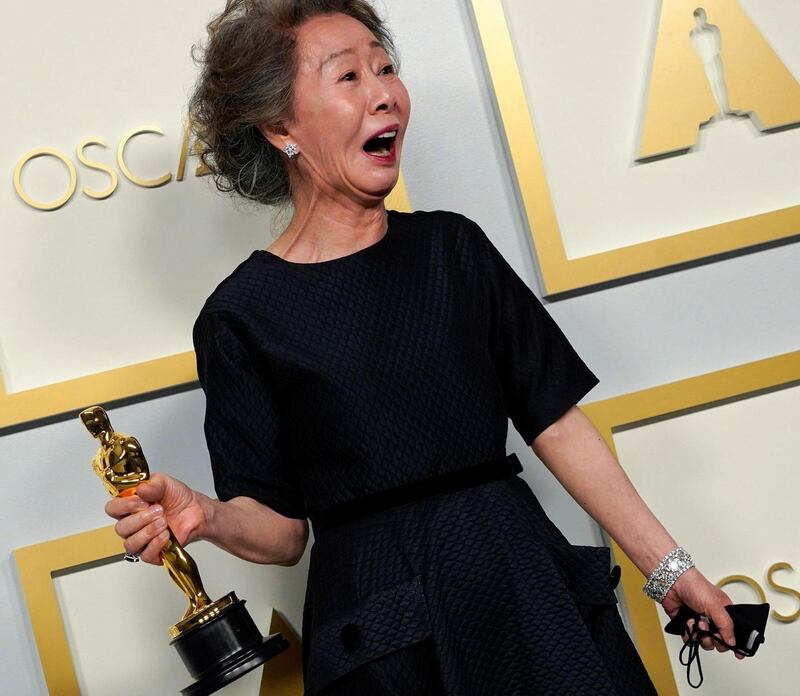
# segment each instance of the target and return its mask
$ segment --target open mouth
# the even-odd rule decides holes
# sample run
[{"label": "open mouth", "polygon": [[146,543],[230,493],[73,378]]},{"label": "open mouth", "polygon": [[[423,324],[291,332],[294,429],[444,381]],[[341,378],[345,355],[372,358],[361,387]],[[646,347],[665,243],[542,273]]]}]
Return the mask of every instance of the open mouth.
[{"label": "open mouth", "polygon": [[364,144],[363,149],[367,154],[374,157],[389,158],[394,157],[395,148],[394,148],[398,132],[396,129],[386,131],[370,139]]}]

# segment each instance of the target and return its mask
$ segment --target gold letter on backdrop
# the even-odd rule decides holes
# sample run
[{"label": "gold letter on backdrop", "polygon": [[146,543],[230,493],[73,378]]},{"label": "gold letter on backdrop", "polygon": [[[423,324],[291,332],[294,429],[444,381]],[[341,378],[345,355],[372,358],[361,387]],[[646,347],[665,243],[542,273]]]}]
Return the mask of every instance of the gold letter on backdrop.
[{"label": "gold letter on backdrop", "polygon": [[[24,155],[18,162],[14,171],[14,187],[19,197],[28,205],[39,210],[50,211],[60,208],[73,196],[77,186],[77,173],[74,165],[61,151],[51,148],[41,148],[31,151]],[[52,156],[63,162],[69,172],[70,182],[67,192],[61,197],[55,201],[44,203],[35,200],[24,191],[21,181],[21,175],[24,165],[31,160],[43,156]]]},{"label": "gold letter on backdrop", "polygon": [[[191,125],[188,121],[184,127],[184,131],[179,161],[178,170],[176,176],[176,181],[183,181],[188,153],[191,137]],[[196,168],[195,173],[196,178],[211,174],[211,170],[201,162]],[[195,153],[199,155],[200,144],[195,141],[194,146]]]},{"label": "gold letter on backdrop", "polygon": [[89,160],[86,156],[84,151],[86,147],[93,145],[98,145],[104,148],[107,147],[104,141],[98,138],[87,138],[80,143],[77,147],[77,157],[82,164],[89,168],[104,172],[111,178],[108,187],[101,191],[97,191],[85,186],[82,190],[88,197],[99,200],[109,197],[116,190],[118,183],[118,178],[116,173],[107,165]]},{"label": "gold letter on backdrop", "polygon": [[765,603],[767,600],[763,589],[759,583],[754,579],[745,575],[730,575],[715,583],[721,589],[727,585],[734,583],[741,583],[747,585],[753,589],[758,596],[761,603]]},{"label": "gold letter on backdrop", "polygon": [[751,117],[759,130],[768,130],[800,122],[800,85],[769,45],[765,38],[739,5],[738,0],[663,0],[638,160],[644,160],[670,153],[686,151],[696,143],[699,126],[715,118],[728,114]]},{"label": "gold letter on backdrop", "polygon": [[138,135],[148,133],[152,133],[164,136],[164,131],[156,126],[136,128],[126,134],[121,140],[118,146],[117,153],[117,159],[118,165],[123,174],[133,183],[140,186],[148,188],[153,188],[161,186],[169,182],[172,177],[171,171],[155,179],[145,179],[135,176],[128,167],[125,161],[125,147],[129,140]]},{"label": "gold letter on backdrop", "polygon": [[[770,566],[767,572],[767,583],[777,592],[794,597],[800,605],[800,592],[793,588],[782,585],[776,582],[773,577],[775,572],[779,570],[793,570],[793,568],[789,563],[783,562],[779,562]],[[778,613],[774,608],[771,615],[779,621],[786,623],[790,623],[800,618],[800,606],[793,614],[785,615]]]}]

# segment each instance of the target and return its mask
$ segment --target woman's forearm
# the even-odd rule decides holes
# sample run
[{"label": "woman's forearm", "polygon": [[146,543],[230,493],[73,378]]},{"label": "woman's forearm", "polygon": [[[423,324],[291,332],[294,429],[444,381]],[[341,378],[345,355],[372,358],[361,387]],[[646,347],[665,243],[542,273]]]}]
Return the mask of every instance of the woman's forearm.
[{"label": "woman's forearm", "polygon": [[243,559],[258,563],[284,565],[295,565],[302,555],[308,539],[308,524],[306,520],[287,518],[251,498],[239,497],[223,502],[197,493],[204,520],[193,537],[205,539]]},{"label": "woman's forearm", "polygon": [[534,440],[532,446],[536,454],[570,494],[612,537],[643,574],[649,575],[663,557],[678,544],[654,515],[642,499],[597,430],[581,410],[576,405]]}]

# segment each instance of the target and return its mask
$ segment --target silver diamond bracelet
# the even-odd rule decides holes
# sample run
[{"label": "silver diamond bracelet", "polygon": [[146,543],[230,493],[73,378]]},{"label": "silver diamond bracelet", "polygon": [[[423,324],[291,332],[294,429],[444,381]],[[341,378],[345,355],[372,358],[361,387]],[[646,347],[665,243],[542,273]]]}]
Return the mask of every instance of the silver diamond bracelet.
[{"label": "silver diamond bracelet", "polygon": [[668,592],[679,576],[694,565],[692,558],[686,550],[679,546],[666,555],[650,575],[643,588],[643,592],[649,597],[656,601],[661,603]]}]

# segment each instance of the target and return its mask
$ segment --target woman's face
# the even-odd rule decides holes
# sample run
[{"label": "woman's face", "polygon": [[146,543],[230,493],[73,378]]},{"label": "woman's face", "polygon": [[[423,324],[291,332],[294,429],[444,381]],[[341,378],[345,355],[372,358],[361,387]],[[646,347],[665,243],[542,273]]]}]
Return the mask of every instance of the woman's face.
[{"label": "woman's face", "polygon": [[309,181],[314,189],[334,197],[344,196],[362,203],[371,203],[386,196],[397,182],[403,139],[410,113],[409,96],[388,55],[368,29],[358,21],[344,14],[316,16],[300,27],[297,34],[298,72],[295,81],[294,118],[285,124],[289,141],[298,144],[300,155],[295,161],[304,180]]}]

